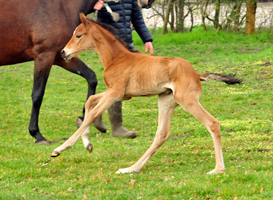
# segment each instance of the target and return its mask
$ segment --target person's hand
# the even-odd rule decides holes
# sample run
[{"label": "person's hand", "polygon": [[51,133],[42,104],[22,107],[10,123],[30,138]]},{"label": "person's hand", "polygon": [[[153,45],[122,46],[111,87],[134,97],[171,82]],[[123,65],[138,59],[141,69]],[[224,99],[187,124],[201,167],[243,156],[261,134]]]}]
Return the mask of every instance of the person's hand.
[{"label": "person's hand", "polygon": [[97,10],[101,10],[103,7],[103,3],[105,2],[101,0],[97,0],[99,1],[95,4],[94,9]]},{"label": "person's hand", "polygon": [[146,53],[149,49],[150,50],[150,54],[152,57],[153,53],[153,47],[152,42],[146,42],[145,45],[145,51]]}]

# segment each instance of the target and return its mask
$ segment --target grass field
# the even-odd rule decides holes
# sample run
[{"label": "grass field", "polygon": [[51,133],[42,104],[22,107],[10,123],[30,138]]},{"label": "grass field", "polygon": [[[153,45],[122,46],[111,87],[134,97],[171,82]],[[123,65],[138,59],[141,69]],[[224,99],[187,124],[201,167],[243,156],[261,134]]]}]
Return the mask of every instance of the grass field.
[{"label": "grass field", "polygon": [[[94,148],[91,155],[84,149],[81,139],[74,146],[56,158],[50,158],[52,150],[63,143],[62,139],[70,137],[76,130],[75,120],[81,113],[87,93],[87,85],[85,80],[56,66],[52,67],[39,117],[41,133],[50,141],[60,141],[48,146],[35,145],[34,140],[27,131],[31,109],[31,96],[33,77],[33,62],[9,66],[0,66],[0,199],[141,199],[273,199],[273,134],[272,130],[273,112],[273,34],[269,32],[248,36],[238,34],[219,32],[203,32],[196,27],[192,33],[163,35],[155,33],[153,36],[154,40],[155,56],[182,57],[190,61],[198,73],[212,72],[219,73],[235,73],[244,80],[243,84],[230,86],[223,83],[211,81],[202,84],[203,91],[200,103],[221,122],[222,141],[226,170],[225,174],[206,175],[215,165],[213,143],[210,135],[200,122],[179,107],[175,111],[172,119],[171,136],[143,168],[140,173],[119,175],[114,173],[120,168],[128,167],[135,163],[152,143],[157,127],[157,97],[147,98],[136,98],[123,103],[124,124],[128,129],[137,131],[138,137],[134,139],[121,139],[112,137],[107,112],[102,116],[108,128],[107,133],[99,133],[92,125],[90,129],[90,140]],[[81,59],[96,72],[99,83],[97,93],[106,90],[102,78],[103,67],[96,53],[90,51],[80,54]],[[144,51],[144,47],[138,36],[134,35],[136,49]]]}]

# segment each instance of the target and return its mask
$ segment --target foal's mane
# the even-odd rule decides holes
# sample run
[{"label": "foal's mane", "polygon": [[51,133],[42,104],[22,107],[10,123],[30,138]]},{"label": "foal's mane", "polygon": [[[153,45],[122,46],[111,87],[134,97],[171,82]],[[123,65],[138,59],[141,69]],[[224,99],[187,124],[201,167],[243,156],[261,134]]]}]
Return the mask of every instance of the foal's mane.
[{"label": "foal's mane", "polygon": [[100,22],[91,18],[86,18],[90,21],[95,23],[100,26],[104,29],[106,30],[116,38],[120,43],[126,47],[126,49],[130,51],[129,44],[119,37],[118,38],[118,34],[115,28],[114,28],[110,25]]}]

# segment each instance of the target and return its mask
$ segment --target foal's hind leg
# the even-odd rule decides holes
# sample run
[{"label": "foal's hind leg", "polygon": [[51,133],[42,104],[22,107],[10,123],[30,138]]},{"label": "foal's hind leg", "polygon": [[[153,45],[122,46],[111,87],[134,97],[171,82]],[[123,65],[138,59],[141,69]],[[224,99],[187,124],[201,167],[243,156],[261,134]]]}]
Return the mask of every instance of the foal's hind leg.
[{"label": "foal's hind leg", "polygon": [[214,144],[215,153],[216,159],[216,168],[207,174],[221,173],[225,171],[222,149],[221,141],[220,124],[218,120],[217,120],[209,113],[203,108],[199,102],[199,96],[197,96],[198,92],[181,93],[177,92],[174,96],[175,100],[188,112],[190,113],[199,120],[203,123],[212,136]]},{"label": "foal's hind leg", "polygon": [[163,144],[169,137],[170,133],[170,128],[171,118],[173,111],[177,106],[178,105],[175,101],[172,94],[160,94],[158,100],[159,113],[158,120],[158,127],[154,141],[150,147],[140,159],[132,166],[128,168],[120,169],[116,172],[117,174],[124,173],[128,173],[139,172],[144,165],[149,159]]}]

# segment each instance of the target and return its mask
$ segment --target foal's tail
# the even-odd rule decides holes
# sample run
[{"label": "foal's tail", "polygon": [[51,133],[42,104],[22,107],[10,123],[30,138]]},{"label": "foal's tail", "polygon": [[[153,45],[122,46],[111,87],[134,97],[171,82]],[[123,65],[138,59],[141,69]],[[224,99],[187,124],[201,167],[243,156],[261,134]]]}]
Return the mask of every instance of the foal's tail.
[{"label": "foal's tail", "polygon": [[199,74],[200,81],[206,81],[210,79],[213,80],[224,82],[227,84],[241,84],[242,82],[242,80],[237,78],[235,78],[236,74],[237,73],[233,74],[228,74],[228,75],[212,73],[206,73],[204,74]]}]

